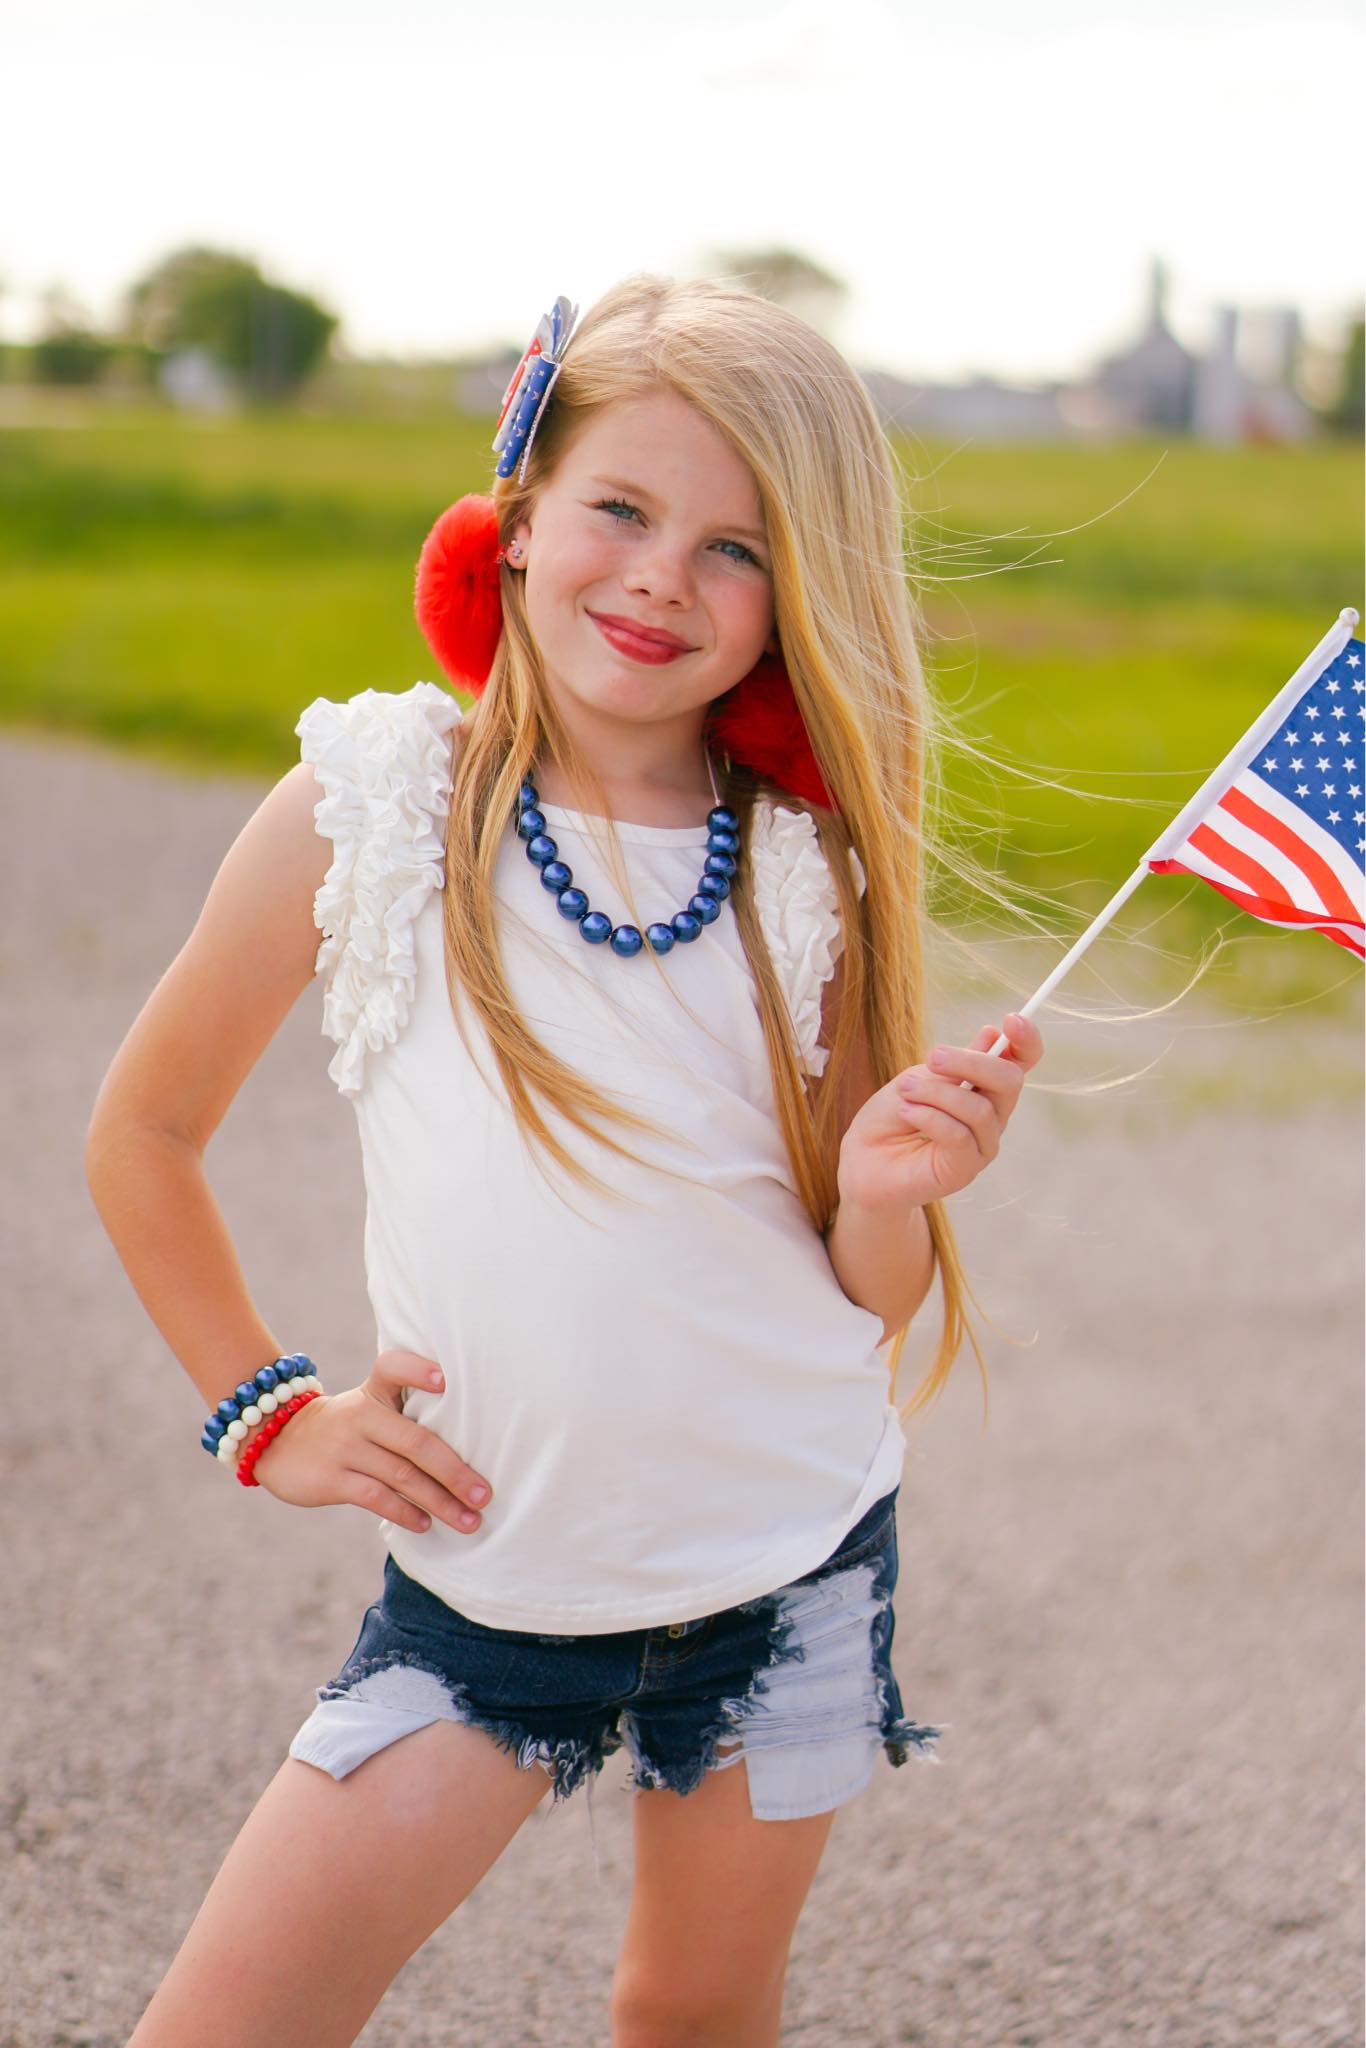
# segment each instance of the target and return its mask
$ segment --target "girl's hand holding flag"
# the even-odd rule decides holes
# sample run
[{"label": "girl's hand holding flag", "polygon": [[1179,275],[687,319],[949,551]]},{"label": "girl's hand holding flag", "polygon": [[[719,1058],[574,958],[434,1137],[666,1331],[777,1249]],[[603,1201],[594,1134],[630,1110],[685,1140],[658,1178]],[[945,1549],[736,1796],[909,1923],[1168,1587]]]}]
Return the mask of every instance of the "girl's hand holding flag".
[{"label": "girl's hand holding flag", "polygon": [[[867,1211],[919,1206],[963,1189],[997,1156],[1005,1128],[1018,1103],[1026,1073],[1043,1057],[1043,1039],[1035,1023],[1014,1013],[1003,1020],[1002,1034],[984,1026],[969,1047],[937,1046],[928,1061],[906,1069],[868,1099],[852,1119],[841,1143],[838,1176],[840,1204]],[[1003,1036],[1008,1050],[995,1057],[987,1050]]]}]

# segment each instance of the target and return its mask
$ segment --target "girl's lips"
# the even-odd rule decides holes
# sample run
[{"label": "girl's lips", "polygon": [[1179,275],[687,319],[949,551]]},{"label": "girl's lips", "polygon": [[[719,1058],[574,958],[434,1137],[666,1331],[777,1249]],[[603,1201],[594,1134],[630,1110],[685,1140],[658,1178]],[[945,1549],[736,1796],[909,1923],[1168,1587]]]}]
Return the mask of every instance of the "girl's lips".
[{"label": "girl's lips", "polygon": [[680,647],[672,647],[636,636],[596,615],[590,614],[597,628],[610,645],[629,658],[651,665],[660,665],[671,661],[692,650]]}]

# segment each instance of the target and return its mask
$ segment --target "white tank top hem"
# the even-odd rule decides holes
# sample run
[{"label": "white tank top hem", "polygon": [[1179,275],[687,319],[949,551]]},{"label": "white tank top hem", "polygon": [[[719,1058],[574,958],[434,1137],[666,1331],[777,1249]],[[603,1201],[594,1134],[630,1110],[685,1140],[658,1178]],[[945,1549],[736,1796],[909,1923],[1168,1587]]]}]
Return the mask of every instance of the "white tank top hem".
[{"label": "white tank top hem", "polygon": [[[512,996],[533,1034],[587,1079],[661,1125],[661,1137],[614,1127],[611,1134],[652,1164],[617,1159],[542,1106],[557,1139],[608,1185],[608,1195],[578,1185],[521,1137],[483,1028],[461,999],[473,1057],[453,1018],[444,965],[444,837],[459,705],[446,689],[422,681],[406,692],[314,700],[295,727],[323,793],[314,820],[335,854],[315,901],[324,1034],[337,1045],[327,1073],[357,1113],[366,1191],[365,1265],[379,1351],[403,1347],[442,1364],[445,1391],[407,1390],[404,1409],[490,1478],[495,1496],[472,1538],[437,1520],[421,1535],[382,1520],[381,1537],[400,1568],[479,1625],[555,1634],[611,1632],[695,1619],[764,1594],[817,1566],[901,1475],[906,1441],[880,1352],[881,1319],[847,1298],[795,1188],[779,1124],[752,973],[729,908],[688,945],[627,960],[585,943],[556,909],[509,818],[494,874],[500,951]],[[754,807],[751,854],[757,915],[785,997],[803,1070],[822,1074],[821,997],[843,944],[836,892],[812,817],[766,797]],[[615,823],[635,905],[622,896],[592,837],[603,822],[545,803],[546,819],[591,903],[617,922],[666,918],[696,890],[708,828]]]}]

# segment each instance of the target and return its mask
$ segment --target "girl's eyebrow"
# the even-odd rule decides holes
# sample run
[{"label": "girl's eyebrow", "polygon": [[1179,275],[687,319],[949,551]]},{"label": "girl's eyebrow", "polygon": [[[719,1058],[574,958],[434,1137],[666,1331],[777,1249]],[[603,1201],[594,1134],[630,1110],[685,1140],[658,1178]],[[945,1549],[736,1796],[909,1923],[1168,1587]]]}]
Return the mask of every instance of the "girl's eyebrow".
[{"label": "girl's eyebrow", "polygon": [[[589,483],[628,492],[650,504],[657,503],[652,494],[639,485],[623,479],[595,475],[589,479]],[[767,546],[767,537],[761,530],[725,522],[719,522],[729,532],[742,537],[754,540],[761,546]]]}]

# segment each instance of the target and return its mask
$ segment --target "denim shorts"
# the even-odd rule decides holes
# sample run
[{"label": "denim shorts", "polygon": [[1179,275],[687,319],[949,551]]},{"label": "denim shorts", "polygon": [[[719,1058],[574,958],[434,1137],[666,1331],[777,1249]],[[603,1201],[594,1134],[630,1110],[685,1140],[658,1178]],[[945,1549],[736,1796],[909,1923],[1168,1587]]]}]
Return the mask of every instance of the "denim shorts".
[{"label": "denim shorts", "polygon": [[751,1812],[761,1820],[800,1818],[831,1810],[867,1786],[880,1749],[898,1767],[913,1753],[932,1762],[939,1728],[908,1721],[891,1663],[897,1559],[896,1489],[876,1501],[825,1562],[784,1587],[717,1613],[690,1621],[611,1633],[553,1636],[487,1627],[465,1617],[385,1558],[383,1595],[366,1611],[355,1646],[338,1676],[317,1690],[317,1705],[291,1743],[289,1754],[340,1779],[383,1747],[440,1719],[485,1729],[525,1769],[537,1764],[551,1777],[552,1805],[592,1778],[624,1743],[632,1756],[628,1785],[690,1793],[708,1772],[745,1759]]}]

